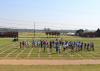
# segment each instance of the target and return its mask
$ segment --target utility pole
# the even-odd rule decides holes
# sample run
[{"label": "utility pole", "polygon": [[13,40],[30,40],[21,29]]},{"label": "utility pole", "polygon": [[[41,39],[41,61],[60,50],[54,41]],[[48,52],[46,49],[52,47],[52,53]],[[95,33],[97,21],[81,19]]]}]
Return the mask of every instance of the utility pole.
[{"label": "utility pole", "polygon": [[34,39],[35,37],[35,21],[34,23]]}]

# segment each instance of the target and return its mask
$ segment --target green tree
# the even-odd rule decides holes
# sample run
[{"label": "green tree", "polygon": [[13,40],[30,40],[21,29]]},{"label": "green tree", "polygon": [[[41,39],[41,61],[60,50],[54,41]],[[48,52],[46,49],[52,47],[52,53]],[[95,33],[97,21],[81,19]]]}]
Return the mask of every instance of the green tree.
[{"label": "green tree", "polygon": [[82,35],[84,32],[84,30],[82,29],[80,29],[76,31],[75,35],[78,36],[82,36]]},{"label": "green tree", "polygon": [[100,29],[98,28],[96,32],[95,31],[96,37],[100,37]]}]

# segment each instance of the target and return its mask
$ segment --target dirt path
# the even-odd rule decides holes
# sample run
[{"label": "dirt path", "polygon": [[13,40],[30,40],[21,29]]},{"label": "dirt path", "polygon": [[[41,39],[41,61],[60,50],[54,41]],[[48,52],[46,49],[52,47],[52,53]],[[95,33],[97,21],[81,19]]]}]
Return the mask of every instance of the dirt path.
[{"label": "dirt path", "polygon": [[78,65],[83,64],[81,65],[90,64],[100,64],[100,60],[0,60],[0,65]]}]

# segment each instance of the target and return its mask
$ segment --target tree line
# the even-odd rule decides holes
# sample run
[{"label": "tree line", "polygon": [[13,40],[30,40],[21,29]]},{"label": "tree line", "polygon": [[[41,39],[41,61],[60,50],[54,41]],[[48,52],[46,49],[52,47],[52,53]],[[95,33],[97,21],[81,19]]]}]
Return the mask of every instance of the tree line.
[{"label": "tree line", "polygon": [[77,30],[75,34],[76,36],[85,37],[100,37],[100,30],[99,27],[96,31],[92,32],[86,32],[82,29]]}]

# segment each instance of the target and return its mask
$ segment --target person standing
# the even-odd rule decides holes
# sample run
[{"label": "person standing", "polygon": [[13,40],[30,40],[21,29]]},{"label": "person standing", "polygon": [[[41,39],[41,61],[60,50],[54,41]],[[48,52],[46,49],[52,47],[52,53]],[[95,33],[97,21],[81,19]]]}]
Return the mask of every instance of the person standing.
[{"label": "person standing", "polygon": [[43,50],[45,53],[46,47],[46,43],[43,39]]},{"label": "person standing", "polygon": [[87,48],[87,43],[84,43],[84,50],[88,49]]},{"label": "person standing", "polygon": [[90,48],[93,52],[94,50],[94,43],[92,42],[90,42]]},{"label": "person standing", "polygon": [[25,44],[26,48],[29,48],[29,41],[27,40],[26,39]]},{"label": "person standing", "polygon": [[40,40],[40,45],[41,49],[43,46],[43,42],[44,41]]},{"label": "person standing", "polygon": [[65,53],[66,47],[66,41],[64,41],[63,46],[63,50]]},{"label": "person standing", "polygon": [[59,55],[61,53],[62,43],[63,42],[59,41],[58,50]]},{"label": "person standing", "polygon": [[52,51],[52,44],[53,44],[51,40],[49,43],[50,47],[49,45],[50,51],[51,53]]},{"label": "person standing", "polygon": [[90,49],[90,44],[88,42],[87,44],[87,48],[88,52],[90,50],[89,47]]},{"label": "person standing", "polygon": [[20,48],[22,48],[22,42],[20,42]]},{"label": "person standing", "polygon": [[22,46],[24,49],[25,45],[25,41],[22,41]]},{"label": "person standing", "polygon": [[35,46],[35,41],[33,39],[32,44],[32,48],[36,47]]},{"label": "person standing", "polygon": [[45,44],[46,48],[48,48],[48,41],[46,39]]},{"label": "person standing", "polygon": [[57,38],[55,42],[56,53],[58,53],[59,49],[58,51],[59,46],[59,42]]}]

